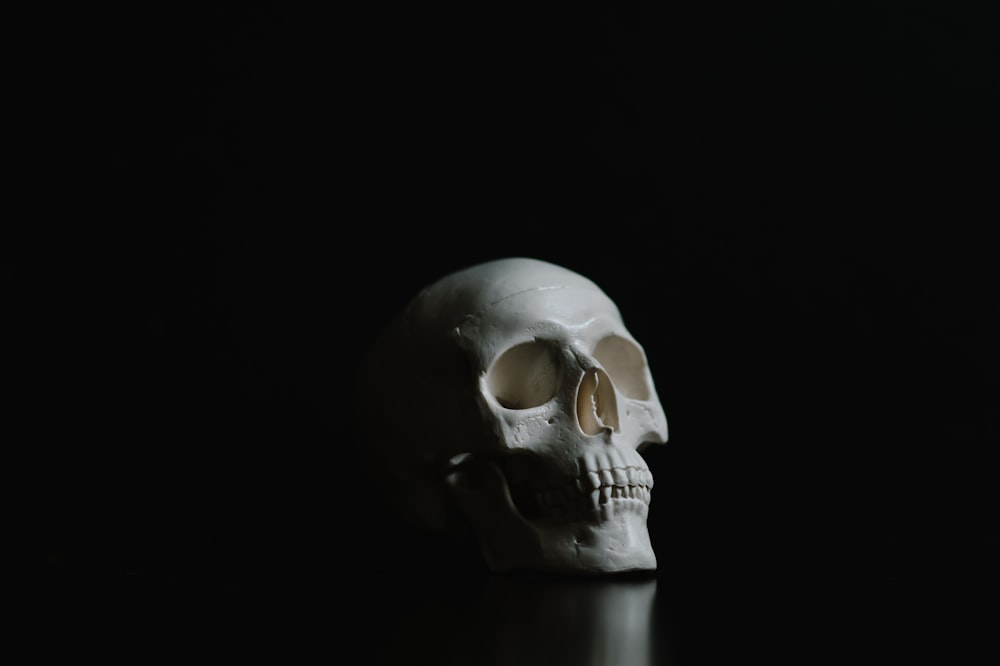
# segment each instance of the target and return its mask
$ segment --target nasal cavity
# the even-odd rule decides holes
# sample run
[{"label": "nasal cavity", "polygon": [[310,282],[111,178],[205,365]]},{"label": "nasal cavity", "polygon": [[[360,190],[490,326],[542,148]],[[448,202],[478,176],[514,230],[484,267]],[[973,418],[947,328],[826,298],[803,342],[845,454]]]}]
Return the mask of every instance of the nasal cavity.
[{"label": "nasal cavity", "polygon": [[584,433],[590,435],[595,435],[605,430],[619,431],[619,424],[615,390],[608,376],[602,369],[593,369],[586,373],[579,386],[577,398],[577,413],[580,426]]}]

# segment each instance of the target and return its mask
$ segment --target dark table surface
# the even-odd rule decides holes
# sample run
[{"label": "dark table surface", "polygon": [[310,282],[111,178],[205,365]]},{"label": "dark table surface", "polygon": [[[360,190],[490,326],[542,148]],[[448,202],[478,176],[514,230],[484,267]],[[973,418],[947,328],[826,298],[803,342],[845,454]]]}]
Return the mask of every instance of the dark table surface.
[{"label": "dark table surface", "polygon": [[872,571],[829,559],[787,568],[741,557],[734,551],[730,567],[722,557],[709,566],[668,563],[651,575],[580,578],[534,574],[498,575],[468,570],[381,570],[359,563],[338,568],[215,568],[85,576],[61,574],[42,583],[42,596],[47,607],[41,622],[63,641],[79,641],[80,648],[108,658],[259,658],[289,662],[357,662],[387,664],[601,664],[624,666],[716,664],[752,660],[774,663],[989,663],[996,658],[996,579],[983,573],[961,575],[958,561],[939,564],[949,570],[910,570],[885,562]]}]

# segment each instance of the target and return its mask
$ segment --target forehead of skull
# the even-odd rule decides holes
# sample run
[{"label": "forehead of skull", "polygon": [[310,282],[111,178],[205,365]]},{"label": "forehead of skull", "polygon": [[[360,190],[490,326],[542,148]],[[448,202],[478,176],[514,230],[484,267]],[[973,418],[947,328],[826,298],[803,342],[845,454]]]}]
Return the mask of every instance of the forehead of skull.
[{"label": "forehead of skull", "polygon": [[482,351],[511,342],[511,336],[518,334],[543,336],[555,329],[572,334],[599,333],[622,329],[620,314],[616,305],[593,281],[565,268],[536,259],[515,257],[482,263],[450,274],[423,290],[411,305],[410,318],[411,324],[429,334],[446,332],[483,347]]},{"label": "forehead of skull", "polygon": [[[422,290],[411,305],[411,317],[418,317],[425,325],[439,321],[442,327],[455,326],[467,317],[478,315],[489,310],[503,301],[527,293],[566,290],[583,291],[575,299],[602,301],[616,311],[613,303],[593,281],[579,274],[555,264],[532,258],[513,257],[485,262],[451,273]],[[554,293],[549,300],[556,302],[573,300]]]}]

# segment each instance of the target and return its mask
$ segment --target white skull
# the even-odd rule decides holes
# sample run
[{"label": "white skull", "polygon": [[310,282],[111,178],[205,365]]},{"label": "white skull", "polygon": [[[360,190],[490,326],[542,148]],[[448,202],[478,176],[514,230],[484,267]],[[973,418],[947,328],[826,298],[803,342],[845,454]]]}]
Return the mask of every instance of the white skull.
[{"label": "white skull", "polygon": [[361,363],[360,394],[361,434],[379,474],[393,485],[399,508],[421,525],[442,529],[450,494],[474,527],[485,562],[491,571],[530,570],[603,573],[656,569],[656,561],[646,524],[653,478],[640,452],[647,444],[667,442],[667,421],[656,392],[644,350],[625,327],[616,304],[591,280],[557,265],[529,258],[506,258],[476,265],[450,274],[421,291],[387,327]]}]

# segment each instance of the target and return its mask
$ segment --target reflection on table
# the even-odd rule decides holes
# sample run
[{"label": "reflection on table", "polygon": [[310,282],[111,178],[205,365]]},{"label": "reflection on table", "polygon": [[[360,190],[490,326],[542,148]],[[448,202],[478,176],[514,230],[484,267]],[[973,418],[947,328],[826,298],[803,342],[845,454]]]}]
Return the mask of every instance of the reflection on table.
[{"label": "reflection on table", "polygon": [[479,664],[501,666],[516,666],[572,664],[576,666],[648,666],[664,663],[654,626],[655,578],[619,578],[571,579],[532,576],[490,576],[433,589],[416,586],[409,592],[424,594],[423,600],[405,600],[405,609],[395,616],[395,626],[378,653],[383,663]]}]

